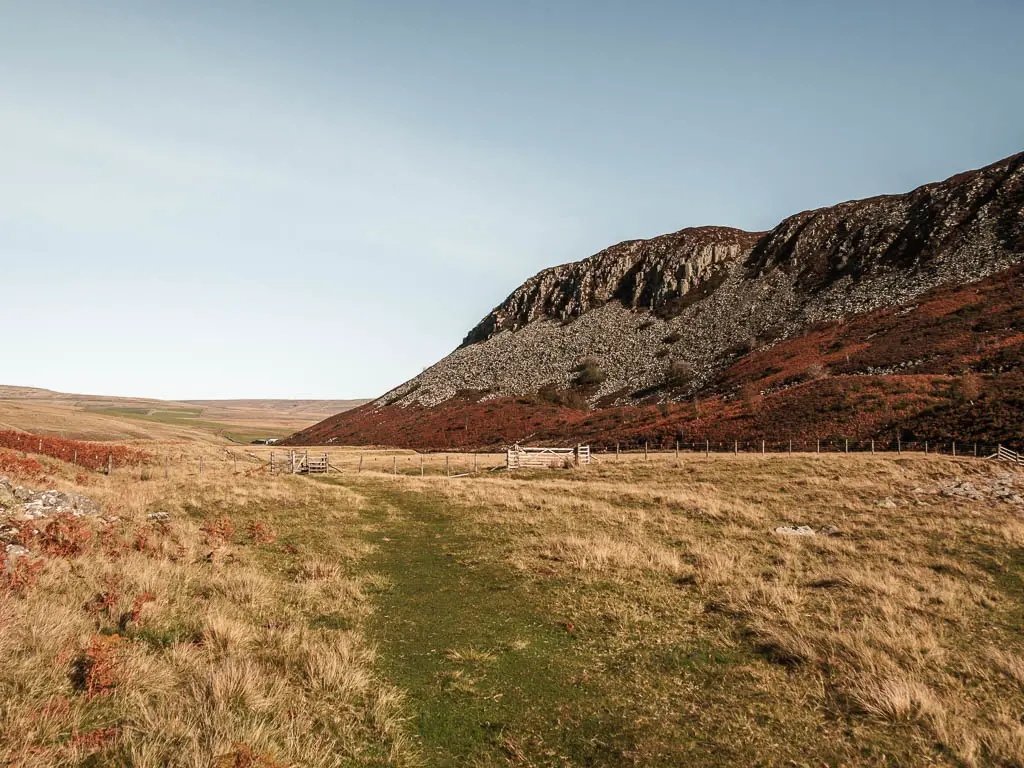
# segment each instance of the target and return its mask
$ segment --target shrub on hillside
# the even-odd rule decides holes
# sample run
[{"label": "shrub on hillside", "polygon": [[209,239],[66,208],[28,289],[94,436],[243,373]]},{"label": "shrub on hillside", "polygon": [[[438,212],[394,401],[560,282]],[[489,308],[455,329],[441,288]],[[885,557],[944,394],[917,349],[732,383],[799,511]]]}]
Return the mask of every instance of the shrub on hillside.
[{"label": "shrub on hillside", "polygon": [[740,395],[746,411],[749,415],[753,416],[759,413],[763,399],[759,387],[756,382],[747,382],[741,389]]},{"label": "shrub on hillside", "polygon": [[812,363],[807,368],[805,372],[805,379],[808,381],[814,381],[829,377],[829,370],[823,365],[819,363]]},{"label": "shrub on hillside", "polygon": [[749,335],[728,348],[727,353],[739,357],[749,354],[756,349],[759,345],[758,339],[754,335]]},{"label": "shrub on hillside", "polygon": [[673,387],[679,387],[688,384],[692,379],[694,375],[693,367],[689,364],[683,361],[676,360],[671,362],[667,370],[665,380],[666,385]]},{"label": "shrub on hillside", "polygon": [[972,403],[980,397],[981,393],[981,381],[977,374],[971,372],[967,372],[954,380],[951,389],[951,399],[957,404]]},{"label": "shrub on hillside", "polygon": [[582,387],[596,387],[606,380],[606,376],[600,367],[599,362],[596,358],[591,357],[587,357],[576,367],[576,372],[575,385]]},{"label": "shrub on hillside", "polygon": [[538,391],[537,396],[537,400],[541,402],[563,407],[579,410],[589,410],[589,404],[585,396],[578,391],[571,389],[560,389],[553,383],[549,383],[542,386]]}]

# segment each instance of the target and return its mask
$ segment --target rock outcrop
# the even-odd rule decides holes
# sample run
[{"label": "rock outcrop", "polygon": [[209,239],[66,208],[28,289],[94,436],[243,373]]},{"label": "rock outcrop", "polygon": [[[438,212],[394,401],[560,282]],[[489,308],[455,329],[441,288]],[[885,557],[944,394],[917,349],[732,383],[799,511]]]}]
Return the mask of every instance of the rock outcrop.
[{"label": "rock outcrop", "polygon": [[21,486],[15,486],[5,477],[0,477],[0,518],[31,519],[47,518],[63,514],[69,514],[77,517],[88,516],[98,516],[102,510],[91,498],[80,494],[55,490],[32,491]]},{"label": "rock outcrop", "polygon": [[668,312],[681,308],[688,298],[707,294],[722,280],[739,257],[747,252],[762,234],[724,227],[699,227],[649,239],[623,242],[581,261],[546,269],[527,281],[469,332],[462,346],[484,341],[502,331],[515,331],[539,319],[567,321],[614,300],[629,308]]}]

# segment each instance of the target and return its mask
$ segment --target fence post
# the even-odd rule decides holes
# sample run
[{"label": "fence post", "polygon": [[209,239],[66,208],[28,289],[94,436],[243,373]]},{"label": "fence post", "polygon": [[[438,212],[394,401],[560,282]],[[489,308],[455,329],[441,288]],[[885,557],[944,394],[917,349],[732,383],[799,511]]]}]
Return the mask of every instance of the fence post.
[{"label": "fence post", "polygon": [[620,445],[618,441],[616,444],[616,456],[618,460],[620,456]]},{"label": "fence post", "polygon": [[762,455],[764,455],[766,450],[765,441],[766,440],[762,439],[761,444],[761,451]]},{"label": "fence post", "polygon": [[924,450],[925,454],[928,454],[928,442],[926,439],[924,442]]},{"label": "fence post", "polygon": [[363,453],[359,453],[359,462],[358,466],[357,473],[361,473],[363,466]]},{"label": "fence post", "polygon": [[424,474],[424,459],[423,454],[420,454],[420,470],[421,478]]},{"label": "fence post", "polygon": [[644,457],[645,461],[648,460],[648,443],[649,442],[645,441],[644,446]]},{"label": "fence post", "polygon": [[816,453],[820,454],[820,438],[816,438]]},{"label": "fence post", "polygon": [[871,441],[871,453],[874,454],[875,452],[875,442],[873,438]]},{"label": "fence post", "polygon": [[[476,473],[478,472],[478,455],[474,451],[473,458],[473,472]],[[577,459],[578,457],[579,446],[577,446]]]},{"label": "fence post", "polygon": [[978,454],[977,445],[976,441],[973,445],[973,456],[976,458]]},{"label": "fence post", "polygon": [[788,452],[791,457],[792,455],[792,440],[790,439],[788,443]]},{"label": "fence post", "polygon": [[849,452],[849,442],[848,437],[847,439],[843,439],[845,440],[844,447],[844,452],[847,453]]},{"label": "fence post", "polygon": [[679,460],[679,442],[677,439],[675,442],[675,461],[678,466]]},{"label": "fence post", "polygon": [[446,476],[450,477],[450,458],[448,454],[445,454],[445,462]]},{"label": "fence post", "polygon": [[710,454],[710,445],[709,438],[707,438],[706,441],[706,458],[709,458]]},{"label": "fence post", "polygon": [[901,439],[899,436],[897,439],[897,446],[898,454],[902,454]]},{"label": "fence post", "polygon": [[393,474],[397,476],[397,455],[393,457]]},{"label": "fence post", "polygon": [[77,465],[77,449],[74,450],[73,464]]},{"label": "fence post", "polygon": [[107,469],[106,473],[108,476],[112,474],[112,454],[108,454]]},{"label": "fence post", "polygon": [[956,445],[955,441],[956,440],[952,441],[952,456],[956,458]]}]

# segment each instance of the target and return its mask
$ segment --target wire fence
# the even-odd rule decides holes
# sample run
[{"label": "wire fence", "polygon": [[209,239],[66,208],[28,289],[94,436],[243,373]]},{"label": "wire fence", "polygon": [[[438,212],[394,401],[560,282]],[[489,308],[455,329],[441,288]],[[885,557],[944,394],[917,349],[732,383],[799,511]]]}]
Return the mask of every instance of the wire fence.
[{"label": "wire fence", "polygon": [[[858,440],[835,438],[836,439],[758,440],[709,440],[676,441],[668,440],[646,441],[623,441],[590,447],[595,454],[652,453],[678,452],[683,453],[759,453],[763,454],[796,453],[915,453],[984,458],[997,453],[999,446],[980,443],[951,440],[946,441]],[[1012,444],[1004,448],[1016,448]]]},{"label": "wire fence", "polygon": [[[394,475],[463,477],[508,468],[507,452],[414,452],[401,450],[369,449],[364,451],[352,448],[331,450],[263,450],[258,454],[251,451],[226,450],[222,452],[194,454],[184,451],[171,455],[153,456],[129,466],[107,466],[99,470],[109,473],[129,472],[144,480],[176,476],[232,475],[341,474],[381,473]],[[987,459],[995,456],[1024,466],[1024,456],[1000,445],[953,441],[883,441],[834,439],[828,440],[704,440],[691,441],[625,441],[605,446],[590,446],[589,453],[596,464],[654,459],[683,461],[687,458],[709,458],[733,454],[747,456],[872,454],[887,455],[917,454],[973,459]]]}]

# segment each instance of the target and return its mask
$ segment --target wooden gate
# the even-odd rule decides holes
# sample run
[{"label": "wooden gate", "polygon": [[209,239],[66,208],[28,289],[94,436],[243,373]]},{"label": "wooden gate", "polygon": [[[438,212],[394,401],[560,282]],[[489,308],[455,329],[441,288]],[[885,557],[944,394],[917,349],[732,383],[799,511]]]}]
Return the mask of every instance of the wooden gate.
[{"label": "wooden gate", "polygon": [[294,474],[327,474],[331,468],[328,454],[310,456],[308,451],[301,453],[291,451],[287,453],[285,461],[281,463],[275,462],[275,453],[271,451],[269,465],[271,473],[278,472],[284,472]]},{"label": "wooden gate", "polygon": [[511,470],[523,468],[562,468],[572,466],[578,466],[590,463],[590,447],[578,445],[574,448],[524,447],[516,444],[507,449],[507,468]]}]

